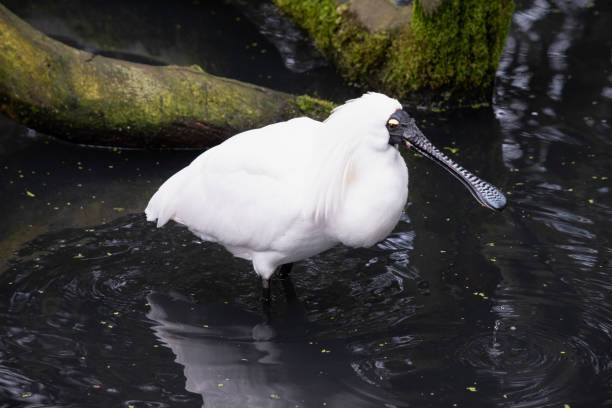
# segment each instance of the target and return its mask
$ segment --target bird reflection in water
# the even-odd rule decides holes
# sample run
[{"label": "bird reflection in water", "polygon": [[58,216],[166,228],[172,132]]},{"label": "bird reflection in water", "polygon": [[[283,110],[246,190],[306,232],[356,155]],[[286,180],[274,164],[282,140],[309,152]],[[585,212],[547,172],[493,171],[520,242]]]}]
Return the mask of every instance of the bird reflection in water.
[{"label": "bird reflection in water", "polygon": [[193,300],[178,294],[151,293],[148,297],[150,310],[147,316],[157,324],[153,328],[155,334],[176,356],[175,361],[183,366],[186,379],[186,390],[201,395],[204,407],[250,407],[321,406],[325,403],[329,406],[369,407],[380,406],[382,400],[374,394],[378,390],[360,381],[351,368],[351,362],[344,343],[337,341],[316,341],[315,329],[307,321],[288,278],[283,281],[288,301],[287,306],[281,315],[275,314],[274,318],[243,310],[230,304],[195,304]]}]

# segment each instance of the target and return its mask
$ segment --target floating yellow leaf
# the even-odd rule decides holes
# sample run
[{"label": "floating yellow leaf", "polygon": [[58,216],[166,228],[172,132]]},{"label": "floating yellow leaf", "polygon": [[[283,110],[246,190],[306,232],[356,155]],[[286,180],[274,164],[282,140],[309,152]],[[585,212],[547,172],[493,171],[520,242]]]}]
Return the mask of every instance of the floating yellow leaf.
[{"label": "floating yellow leaf", "polygon": [[30,197],[36,197],[34,196],[36,195],[31,192],[26,190],[26,194]]},{"label": "floating yellow leaf", "polygon": [[444,146],[443,149],[447,150],[454,154],[456,154],[458,152],[458,148],[446,146]]}]

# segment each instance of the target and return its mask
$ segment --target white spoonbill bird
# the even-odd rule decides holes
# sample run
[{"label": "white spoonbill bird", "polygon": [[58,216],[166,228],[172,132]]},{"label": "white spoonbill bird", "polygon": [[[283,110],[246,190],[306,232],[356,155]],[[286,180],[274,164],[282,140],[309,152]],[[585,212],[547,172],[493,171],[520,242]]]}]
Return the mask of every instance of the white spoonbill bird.
[{"label": "white spoonbill bird", "polygon": [[172,220],[184,225],[200,239],[220,243],[235,256],[252,261],[255,272],[262,278],[265,296],[269,296],[269,279],[279,267],[282,273],[288,272],[293,262],[315,255],[340,243],[352,247],[368,247],[385,238],[393,229],[399,220],[407,199],[408,189],[408,173],[406,165],[398,150],[400,143],[438,163],[460,180],[482,206],[497,210],[504,209],[507,200],[500,191],[455,163],[428,141],[398,101],[379,93],[367,93],[336,108],[324,122],[302,117],[240,133],[201,154],[186,167],[169,178],[152,197],[145,211],[148,221],[157,221],[158,228]]}]

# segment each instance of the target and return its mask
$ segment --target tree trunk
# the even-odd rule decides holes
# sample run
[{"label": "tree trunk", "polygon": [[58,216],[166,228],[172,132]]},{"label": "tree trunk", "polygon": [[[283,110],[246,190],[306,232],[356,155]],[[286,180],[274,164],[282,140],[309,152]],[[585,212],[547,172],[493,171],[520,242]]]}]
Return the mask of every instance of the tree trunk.
[{"label": "tree trunk", "polygon": [[333,107],[333,103],[306,96],[297,96],[209,74],[197,66],[186,67],[172,66],[158,67],[123,61],[95,55],[72,48],[48,37],[31,27],[0,4],[0,111],[16,121],[34,129],[77,143],[134,147],[199,147],[215,145],[235,133],[293,117],[306,115],[318,119],[324,119]]}]

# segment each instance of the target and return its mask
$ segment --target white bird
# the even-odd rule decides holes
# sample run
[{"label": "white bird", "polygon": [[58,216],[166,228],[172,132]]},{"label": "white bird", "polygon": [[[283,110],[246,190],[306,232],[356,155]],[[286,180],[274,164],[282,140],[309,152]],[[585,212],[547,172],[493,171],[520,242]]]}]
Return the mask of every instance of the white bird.
[{"label": "white bird", "polygon": [[307,258],[340,244],[352,247],[368,247],[384,239],[393,229],[399,220],[407,200],[408,188],[408,173],[406,165],[398,150],[398,144],[404,144],[443,166],[461,181],[481,204],[495,210],[502,210],[507,201],[500,191],[456,164],[432,145],[420,131],[398,101],[379,93],[368,93],[336,108],[324,122],[303,117],[243,132],[204,152],[189,165],[169,178],[152,197],[145,211],[148,221],[157,221],[158,228],[172,220],[184,225],[200,239],[220,243],[235,256],[252,261],[255,272],[262,278],[265,296],[269,296],[269,279],[284,264],[283,272],[288,272],[293,262]]}]

